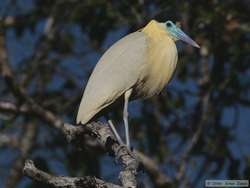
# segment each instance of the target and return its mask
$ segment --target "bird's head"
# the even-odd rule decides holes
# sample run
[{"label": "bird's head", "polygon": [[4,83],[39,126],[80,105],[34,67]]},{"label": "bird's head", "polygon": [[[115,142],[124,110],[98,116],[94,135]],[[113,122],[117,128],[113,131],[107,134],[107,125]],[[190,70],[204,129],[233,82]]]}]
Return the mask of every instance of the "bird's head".
[{"label": "bird's head", "polygon": [[173,38],[173,40],[178,41],[176,40],[181,40],[192,46],[199,48],[200,48],[200,46],[186,34],[177,26],[171,21],[167,21],[164,23],[167,31],[171,38]]}]

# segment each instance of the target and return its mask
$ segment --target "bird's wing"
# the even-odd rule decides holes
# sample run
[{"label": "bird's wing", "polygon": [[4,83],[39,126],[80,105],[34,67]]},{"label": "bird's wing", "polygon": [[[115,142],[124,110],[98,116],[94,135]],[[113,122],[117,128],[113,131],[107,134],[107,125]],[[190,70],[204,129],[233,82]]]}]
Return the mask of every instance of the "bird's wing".
[{"label": "bird's wing", "polygon": [[78,112],[77,119],[77,123],[85,124],[100,111],[104,108],[112,103],[119,97],[129,89],[137,82],[146,59],[147,37],[145,33],[141,32],[135,32],[126,36],[118,41],[106,51],[97,64],[92,73],[90,77],[84,92],[80,105]]}]

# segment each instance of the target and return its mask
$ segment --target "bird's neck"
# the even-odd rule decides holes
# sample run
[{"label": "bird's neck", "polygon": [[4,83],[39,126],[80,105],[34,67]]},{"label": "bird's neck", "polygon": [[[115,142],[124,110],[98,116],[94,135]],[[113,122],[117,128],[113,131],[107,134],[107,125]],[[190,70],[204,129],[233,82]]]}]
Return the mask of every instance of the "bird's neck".
[{"label": "bird's neck", "polygon": [[175,43],[169,36],[166,32],[164,26],[157,22],[153,20],[148,25],[144,27],[142,31],[147,35],[147,43],[146,60],[143,77],[142,79],[143,81],[141,86],[142,94],[143,95],[148,97],[160,92],[163,88],[170,80],[172,76],[176,66],[178,57],[177,56],[177,51]]},{"label": "bird's neck", "polygon": [[166,30],[164,26],[165,25],[154,20],[151,20],[142,30],[142,32],[146,33],[150,38],[158,40],[157,39],[163,38],[161,37],[165,36],[164,37],[168,36],[168,32]]}]

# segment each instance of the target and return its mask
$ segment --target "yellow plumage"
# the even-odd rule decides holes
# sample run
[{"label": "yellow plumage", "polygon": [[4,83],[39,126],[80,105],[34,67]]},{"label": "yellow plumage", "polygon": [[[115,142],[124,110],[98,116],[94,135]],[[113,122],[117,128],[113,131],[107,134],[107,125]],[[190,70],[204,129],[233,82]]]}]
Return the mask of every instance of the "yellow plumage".
[{"label": "yellow plumage", "polygon": [[170,80],[176,67],[178,57],[177,52],[176,46],[174,42],[167,32],[164,25],[159,23],[153,20],[146,26],[141,30],[148,36],[147,43],[145,69],[143,72],[142,78],[143,82],[139,84],[136,88],[137,93],[142,96],[146,97],[150,97],[154,95],[159,93]]}]

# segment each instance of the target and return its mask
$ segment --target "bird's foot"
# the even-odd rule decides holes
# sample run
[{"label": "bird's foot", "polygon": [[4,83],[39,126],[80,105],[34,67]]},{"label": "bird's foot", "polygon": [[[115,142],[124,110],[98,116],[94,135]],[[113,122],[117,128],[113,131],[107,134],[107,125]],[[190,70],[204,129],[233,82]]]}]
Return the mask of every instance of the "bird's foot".
[{"label": "bird's foot", "polygon": [[128,146],[124,144],[120,144],[120,146],[117,152],[118,153],[119,153],[121,154],[117,156],[121,156],[120,157],[128,154],[134,156],[133,148],[129,148]]}]

